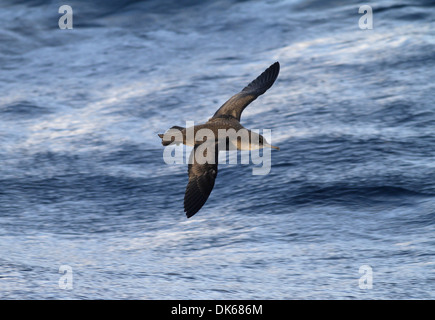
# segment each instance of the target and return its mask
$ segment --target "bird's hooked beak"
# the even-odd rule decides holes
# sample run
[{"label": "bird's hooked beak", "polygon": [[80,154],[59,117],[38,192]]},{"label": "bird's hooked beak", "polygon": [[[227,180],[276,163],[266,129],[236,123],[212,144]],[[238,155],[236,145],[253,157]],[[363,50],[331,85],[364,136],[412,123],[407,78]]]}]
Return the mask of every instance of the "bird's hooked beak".
[{"label": "bird's hooked beak", "polygon": [[268,144],[265,146],[268,147],[278,150],[280,150],[280,148],[279,147]]}]

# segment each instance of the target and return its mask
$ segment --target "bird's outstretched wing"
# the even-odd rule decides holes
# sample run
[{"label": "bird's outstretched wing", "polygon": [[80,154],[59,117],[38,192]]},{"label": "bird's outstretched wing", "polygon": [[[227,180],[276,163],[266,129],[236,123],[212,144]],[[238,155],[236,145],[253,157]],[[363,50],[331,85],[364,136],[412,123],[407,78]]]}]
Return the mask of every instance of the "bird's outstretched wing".
[{"label": "bird's outstretched wing", "polygon": [[211,119],[216,118],[223,116],[231,116],[235,118],[239,121],[242,113],[245,108],[253,101],[259,96],[266,92],[274,83],[279,73],[280,67],[279,62],[275,62],[259,76],[254,80],[240,92],[233,96],[220,107]]},{"label": "bird's outstretched wing", "polygon": [[214,141],[206,142],[195,146],[191,153],[188,166],[188,172],[189,180],[186,189],[184,200],[184,210],[188,218],[190,218],[200,210],[207,200],[214,186],[216,175],[217,177],[218,165],[218,143]]}]

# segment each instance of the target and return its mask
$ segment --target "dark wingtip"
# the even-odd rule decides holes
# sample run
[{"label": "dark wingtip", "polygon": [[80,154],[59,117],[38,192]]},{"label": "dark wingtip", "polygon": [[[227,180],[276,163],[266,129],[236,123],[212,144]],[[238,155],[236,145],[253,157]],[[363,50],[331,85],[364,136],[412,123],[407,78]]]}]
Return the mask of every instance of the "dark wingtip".
[{"label": "dark wingtip", "polygon": [[193,203],[191,199],[187,200],[185,200],[184,205],[184,211],[186,215],[187,218],[191,218],[193,216],[201,209],[202,205],[198,205],[198,202],[194,201]]},{"label": "dark wingtip", "polygon": [[277,61],[271,65],[268,69],[276,69],[274,70],[276,74],[278,74],[280,69],[280,63]]},{"label": "dark wingtip", "polygon": [[271,65],[268,69],[274,70],[273,71],[273,72],[275,79],[278,75],[280,70],[280,63],[277,61]]},{"label": "dark wingtip", "polygon": [[184,210],[187,218],[190,218],[196,214],[200,209],[201,208],[197,208],[197,209],[189,207],[185,204]]},{"label": "dark wingtip", "polygon": [[186,212],[186,217],[189,218],[190,218],[194,215],[196,214],[194,213],[192,213]]},{"label": "dark wingtip", "polygon": [[207,198],[201,200],[196,197],[195,199],[189,198],[190,199],[185,199],[184,204],[184,211],[186,215],[187,218],[191,218],[193,216],[198,212],[199,212],[205,203],[208,197],[205,197]]},{"label": "dark wingtip", "polygon": [[262,73],[254,80],[245,87],[242,91],[249,92],[254,90],[256,96],[264,94],[273,84],[278,76],[280,69],[280,65],[278,61],[277,61],[271,65]]}]

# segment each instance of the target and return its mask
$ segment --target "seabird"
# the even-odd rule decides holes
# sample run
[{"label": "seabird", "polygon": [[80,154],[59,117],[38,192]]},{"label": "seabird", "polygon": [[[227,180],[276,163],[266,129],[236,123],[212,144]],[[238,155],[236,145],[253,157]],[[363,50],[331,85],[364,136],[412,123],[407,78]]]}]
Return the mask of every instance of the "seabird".
[{"label": "seabird", "polygon": [[[218,170],[218,155],[220,150],[228,150],[228,143],[225,149],[220,148],[221,144],[218,143],[218,130],[221,129],[247,130],[249,137],[248,143],[243,143],[239,140],[231,142],[238,150],[248,150],[261,149],[267,147],[280,150],[278,147],[270,145],[264,137],[243,127],[240,123],[241,114],[245,108],[259,96],[265,93],[274,83],[278,75],[280,68],[279,62],[275,62],[241,91],[233,96],[220,107],[212,117],[205,124],[197,125],[192,128],[186,128],[175,126],[172,127],[164,134],[157,135],[162,139],[162,144],[166,146],[174,143],[195,146],[190,156],[188,167],[188,174],[189,180],[186,188],[184,200],[184,208],[187,218],[190,218],[200,210],[207,200],[214,186]],[[189,129],[195,134],[201,129],[210,129],[214,134],[215,140],[207,141],[197,140],[189,141],[188,136]],[[196,160],[195,154],[201,145],[203,148],[203,155],[208,160],[204,163]],[[182,141],[176,139],[177,133],[182,137]]]}]

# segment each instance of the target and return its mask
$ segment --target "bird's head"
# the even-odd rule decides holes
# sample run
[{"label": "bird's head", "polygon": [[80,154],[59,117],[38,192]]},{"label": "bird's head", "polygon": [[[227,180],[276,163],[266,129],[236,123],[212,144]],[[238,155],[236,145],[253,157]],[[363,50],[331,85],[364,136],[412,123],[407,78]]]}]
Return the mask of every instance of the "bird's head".
[{"label": "bird's head", "polygon": [[280,148],[276,146],[271,145],[262,135],[255,132],[250,131],[250,147],[251,151],[253,149],[271,148],[275,149],[280,150]]}]

